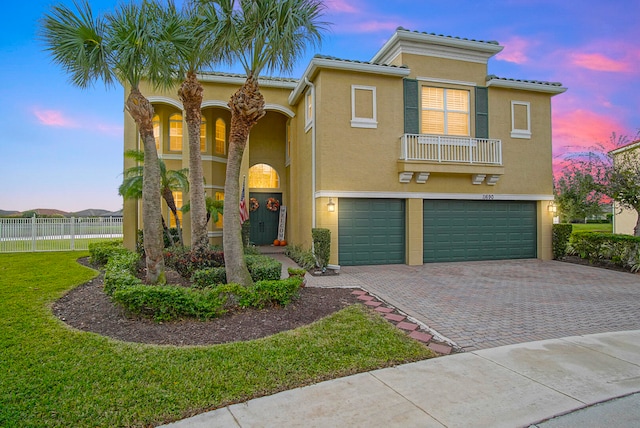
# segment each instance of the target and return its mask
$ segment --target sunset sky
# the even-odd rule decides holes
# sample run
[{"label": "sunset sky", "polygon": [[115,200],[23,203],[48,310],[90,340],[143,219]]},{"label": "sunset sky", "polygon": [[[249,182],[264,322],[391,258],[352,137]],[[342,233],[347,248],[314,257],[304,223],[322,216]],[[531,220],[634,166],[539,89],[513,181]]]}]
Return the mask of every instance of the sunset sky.
[{"label": "sunset sky", "polygon": [[[301,60],[292,77],[299,77],[314,53],[362,61],[370,60],[398,26],[414,30],[481,40],[497,40],[505,49],[489,61],[489,73],[500,77],[561,82],[569,91],[553,98],[553,132],[554,162],[557,166],[566,154],[608,140],[611,133],[635,135],[640,126],[640,2],[636,0],[506,0],[492,1],[326,0],[326,20],[333,24],[320,49],[311,51]],[[0,78],[4,85],[0,93],[0,115],[3,131],[0,137],[0,168],[4,181],[0,194],[0,210],[47,208],[74,211],[90,208],[118,210],[123,204],[116,190],[122,179],[124,96],[121,87],[105,88],[101,81],[88,91],[73,87],[61,69],[53,64],[37,37],[39,19],[52,4],[61,3],[72,5],[72,1],[31,0],[4,4],[0,44]],[[111,10],[120,2],[115,0],[90,0],[95,13]]]}]

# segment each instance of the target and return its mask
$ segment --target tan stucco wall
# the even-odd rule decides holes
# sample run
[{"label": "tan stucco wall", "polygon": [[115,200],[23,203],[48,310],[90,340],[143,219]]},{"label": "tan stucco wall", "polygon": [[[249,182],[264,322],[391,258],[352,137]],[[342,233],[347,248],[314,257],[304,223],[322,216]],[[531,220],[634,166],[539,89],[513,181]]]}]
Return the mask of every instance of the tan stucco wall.
[{"label": "tan stucco wall", "polygon": [[614,224],[613,232],[617,234],[622,234],[633,235],[635,226],[636,226],[638,215],[635,211],[624,209],[620,212],[620,209],[616,206],[615,210],[614,219],[613,226]]},{"label": "tan stucco wall", "polygon": [[450,81],[470,82],[482,86],[486,86],[487,66],[485,63],[470,62],[412,54],[404,54],[399,56],[400,60],[400,64],[408,66],[411,71],[410,78],[422,78],[440,79]]}]

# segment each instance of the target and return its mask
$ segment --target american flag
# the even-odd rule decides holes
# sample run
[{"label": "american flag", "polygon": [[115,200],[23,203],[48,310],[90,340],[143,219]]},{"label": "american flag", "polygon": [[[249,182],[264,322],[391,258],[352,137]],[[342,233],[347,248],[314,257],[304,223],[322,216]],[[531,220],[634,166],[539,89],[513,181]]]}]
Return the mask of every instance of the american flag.
[{"label": "american flag", "polygon": [[243,178],[243,184],[242,191],[239,204],[240,217],[240,221],[241,225],[249,219],[249,213],[247,207],[245,195],[245,181]]}]

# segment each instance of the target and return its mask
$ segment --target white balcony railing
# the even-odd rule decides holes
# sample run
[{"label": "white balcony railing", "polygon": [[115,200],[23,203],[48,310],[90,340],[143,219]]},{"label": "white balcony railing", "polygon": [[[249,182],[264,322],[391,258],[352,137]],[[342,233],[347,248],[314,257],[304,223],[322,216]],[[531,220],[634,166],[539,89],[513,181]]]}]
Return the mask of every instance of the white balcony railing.
[{"label": "white balcony railing", "polygon": [[502,165],[502,159],[501,140],[431,135],[421,134],[403,134],[402,139],[400,159],[410,161],[423,161],[449,163],[479,164]]}]

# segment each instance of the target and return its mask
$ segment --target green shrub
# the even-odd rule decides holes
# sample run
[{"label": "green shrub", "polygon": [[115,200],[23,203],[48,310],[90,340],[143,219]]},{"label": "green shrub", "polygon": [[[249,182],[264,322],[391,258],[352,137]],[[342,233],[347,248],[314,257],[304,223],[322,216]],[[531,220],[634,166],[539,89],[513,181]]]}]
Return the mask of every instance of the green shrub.
[{"label": "green shrub", "polygon": [[128,251],[123,247],[122,240],[113,240],[111,241],[104,241],[100,242],[90,243],[88,247],[90,255],[90,261],[97,264],[101,265],[105,265],[113,254],[124,252]]},{"label": "green shrub", "polygon": [[324,270],[327,266],[330,258],[330,253],[331,235],[329,229],[321,228],[312,228],[312,237],[314,244],[314,253],[318,266]]},{"label": "green shrub", "polygon": [[552,229],[552,243],[553,259],[559,260],[565,257],[567,253],[567,249],[573,228],[571,224],[553,224]]},{"label": "green shrub", "polygon": [[113,294],[113,300],[132,313],[153,318],[157,321],[166,321],[178,319],[185,317],[192,317],[205,320],[217,317],[224,313],[224,301],[215,293],[210,290],[196,290],[179,286],[163,285],[165,286],[134,285],[116,289]]},{"label": "green shrub", "polygon": [[219,267],[224,266],[224,256],[223,252],[216,249],[206,249],[198,251],[192,251],[187,248],[174,247],[165,251],[164,254],[166,264],[176,270],[179,274],[185,278],[190,279],[195,271],[208,268]]},{"label": "green shrub", "polygon": [[591,232],[576,232],[571,235],[570,244],[577,254],[582,258],[594,262],[598,260],[609,260],[616,265],[636,271],[640,270],[640,237],[626,235]]},{"label": "green shrub", "polygon": [[225,267],[217,267],[211,268],[198,270],[194,272],[191,278],[192,283],[194,288],[204,288],[219,284],[226,284],[227,280],[226,277],[226,271]]},{"label": "green shrub", "polygon": [[287,270],[289,276],[299,276],[304,277],[307,271],[305,269],[299,268],[288,267]]},{"label": "green shrub", "polygon": [[260,281],[255,283],[252,287],[248,287],[245,292],[238,296],[238,304],[243,307],[248,307],[263,308],[268,305],[273,305],[275,304],[285,306],[291,302],[294,298],[298,296],[299,290],[302,283],[302,278],[296,277],[273,281]]},{"label": "green shrub", "polygon": [[116,289],[118,289],[141,284],[141,281],[135,276],[140,256],[136,253],[126,251],[113,254],[107,263],[105,268],[104,285],[104,290],[107,295],[112,295]]},{"label": "green shrub", "polygon": [[294,261],[302,268],[306,270],[310,270],[316,266],[314,254],[309,250],[304,250],[301,246],[297,245],[287,245],[285,249],[285,255]]},{"label": "green shrub", "polygon": [[245,260],[253,281],[274,280],[279,280],[282,275],[282,264],[276,260],[270,257],[262,255],[245,255]]}]

